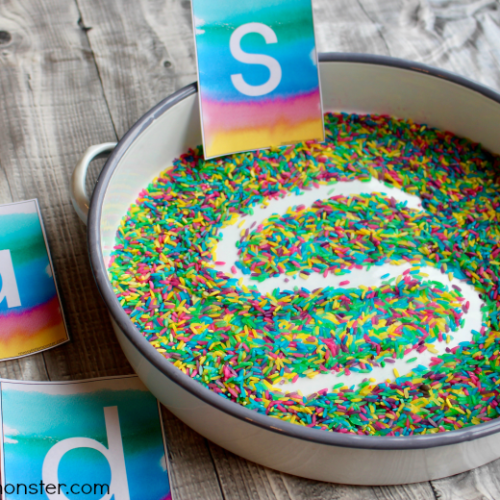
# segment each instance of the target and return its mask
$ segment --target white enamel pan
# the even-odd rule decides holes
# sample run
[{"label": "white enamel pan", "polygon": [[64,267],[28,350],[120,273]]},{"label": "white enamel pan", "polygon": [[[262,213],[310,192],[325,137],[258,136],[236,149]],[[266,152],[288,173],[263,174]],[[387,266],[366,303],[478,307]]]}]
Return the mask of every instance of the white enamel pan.
[{"label": "white enamel pan", "polygon": [[[449,476],[481,465],[500,457],[500,419],[455,431],[431,435],[403,437],[372,437],[321,431],[284,422],[255,412],[220,397],[178,370],[149,344],[128,318],[114,294],[106,269],[119,221],[143,188],[187,149],[201,143],[197,85],[192,84],[166,98],[143,116],[117,144],[109,143],[90,147],[76,168],[72,180],[72,200],[77,213],[88,226],[88,244],[91,264],[97,285],[109,310],[117,337],[131,365],[148,388],[168,409],[197,432],[221,446],[249,460],[287,473],[322,481],[363,485],[382,485],[418,482]],[[322,54],[319,59],[324,110],[387,114],[447,130],[481,143],[492,152],[500,153],[500,96],[491,90],[452,74],[415,63],[376,56],[345,54]],[[85,190],[85,179],[88,165],[97,154],[113,150],[102,171],[90,202]]]}]

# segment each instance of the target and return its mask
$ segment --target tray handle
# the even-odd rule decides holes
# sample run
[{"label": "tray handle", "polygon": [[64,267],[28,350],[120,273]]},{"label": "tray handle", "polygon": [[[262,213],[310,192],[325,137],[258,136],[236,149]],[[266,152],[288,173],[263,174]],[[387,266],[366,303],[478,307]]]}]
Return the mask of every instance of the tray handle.
[{"label": "tray handle", "polygon": [[73,172],[71,180],[71,200],[74,208],[77,214],[84,224],[87,224],[88,212],[89,212],[90,200],[86,190],[86,179],[88,168],[91,162],[100,154],[112,151],[118,143],[115,142],[109,142],[91,146],[85,152],[77,164]]}]

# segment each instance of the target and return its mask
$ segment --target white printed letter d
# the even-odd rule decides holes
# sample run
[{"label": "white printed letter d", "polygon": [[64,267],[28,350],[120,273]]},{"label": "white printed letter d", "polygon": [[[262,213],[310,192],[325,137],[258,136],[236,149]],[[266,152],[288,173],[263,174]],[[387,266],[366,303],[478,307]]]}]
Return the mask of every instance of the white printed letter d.
[{"label": "white printed letter d", "polygon": [[246,35],[250,33],[257,33],[263,36],[267,44],[277,43],[277,37],[274,31],[266,25],[261,23],[247,23],[237,28],[233,33],[230,40],[230,51],[234,58],[239,61],[248,64],[257,64],[266,66],[270,72],[270,76],[267,82],[261,85],[250,85],[244,81],[242,74],[231,75],[231,79],[234,86],[238,91],[245,95],[252,96],[262,96],[268,94],[277,88],[282,78],[282,70],[280,65],[277,60],[269,56],[261,54],[252,54],[244,52],[241,48],[241,39]]},{"label": "white printed letter d", "polygon": [[0,304],[6,298],[8,308],[12,308],[21,306],[21,302],[18,289],[13,266],[10,250],[0,250],[0,274],[2,281],[2,286],[0,290]]},{"label": "white printed letter d", "polygon": [[[59,442],[50,449],[45,458],[42,469],[42,479],[45,484],[59,484],[58,473],[59,464],[63,456],[71,450],[79,448],[90,448],[99,451],[108,461],[111,471],[111,477],[109,493],[102,497],[101,500],[110,500],[114,494],[115,500],[130,500],[123,447],[118,414],[118,407],[104,407],[104,412],[108,443],[108,448],[104,447],[101,443],[93,439],[87,438],[69,438]],[[56,500],[69,500],[62,492],[59,494],[50,495],[51,499]]]}]

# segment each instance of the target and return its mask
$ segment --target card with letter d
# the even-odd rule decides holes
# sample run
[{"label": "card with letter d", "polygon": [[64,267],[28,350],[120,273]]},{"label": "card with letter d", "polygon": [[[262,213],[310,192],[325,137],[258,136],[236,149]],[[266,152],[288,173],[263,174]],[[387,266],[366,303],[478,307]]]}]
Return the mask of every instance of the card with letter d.
[{"label": "card with letter d", "polygon": [[47,500],[75,500],[83,498],[90,500],[171,500],[167,463],[158,402],[136,376],[74,382],[45,382],[1,381],[2,423],[2,490],[5,500],[36,498]]},{"label": "card with letter d", "polygon": [[205,158],[212,158],[232,153],[284,145],[311,140],[324,140],[324,132],[311,0],[192,0],[193,15],[198,65],[200,105]]},{"label": "card with letter d", "polygon": [[31,200],[0,206],[0,360],[4,360],[27,355],[53,347],[69,340],[60,303],[37,200]]}]

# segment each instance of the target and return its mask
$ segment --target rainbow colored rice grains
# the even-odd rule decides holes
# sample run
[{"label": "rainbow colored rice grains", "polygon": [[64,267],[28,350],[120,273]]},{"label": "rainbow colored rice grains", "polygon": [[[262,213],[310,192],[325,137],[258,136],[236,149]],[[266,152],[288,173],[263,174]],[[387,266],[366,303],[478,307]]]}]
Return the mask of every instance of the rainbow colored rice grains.
[{"label": "rainbow colored rice grains", "polygon": [[[500,236],[500,206],[499,159],[472,142],[426,126],[382,116],[326,114],[327,139],[324,143],[308,142],[291,147],[240,154],[204,162],[200,148],[187,152],[142,192],[120,224],[109,272],[117,297],[133,323],[162,355],[185,373],[219,395],[261,413],[300,425],[345,433],[395,436],[444,432],[488,421],[499,416],[500,358],[499,298]],[[216,261],[215,253],[225,227],[238,226],[257,209],[291,194],[313,191],[336,182],[334,193],[307,206],[297,205],[281,214],[272,215],[256,226],[242,229],[237,244],[237,261],[228,263]],[[423,200],[419,211],[383,193],[343,194],[342,182],[377,180]],[[472,286],[482,301],[482,319],[467,341],[453,345],[453,336],[464,326],[470,306],[461,286],[453,284],[453,278]],[[354,271],[385,264],[410,266],[396,278],[384,274],[380,286],[352,284]],[[377,382],[371,375],[374,370],[408,359],[411,364],[424,351],[432,357],[427,365],[417,364],[405,375],[395,366],[389,379]],[[318,380],[327,373],[343,380],[306,396],[292,386],[305,378]],[[310,289],[306,286],[311,275],[338,280],[331,285]],[[287,284],[266,293],[258,289],[262,283],[285,276]],[[424,267],[437,269],[445,280],[428,279]],[[351,373],[366,377],[359,383],[346,385]],[[219,270],[224,263],[231,267],[230,273]]]}]

